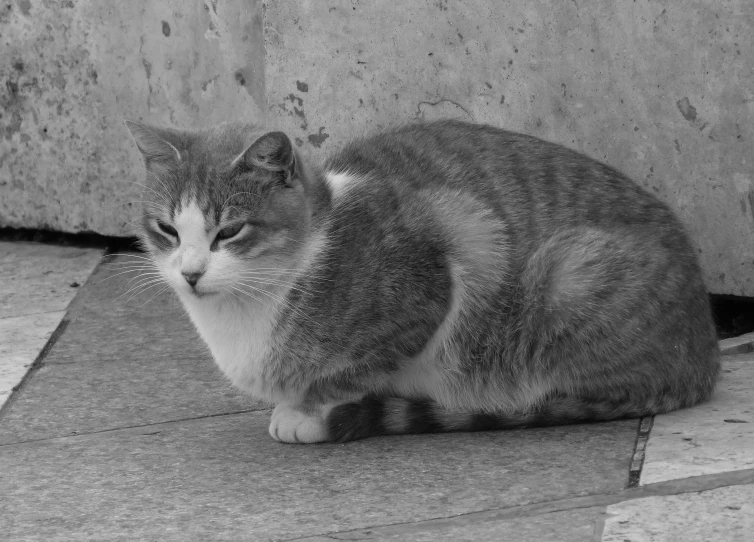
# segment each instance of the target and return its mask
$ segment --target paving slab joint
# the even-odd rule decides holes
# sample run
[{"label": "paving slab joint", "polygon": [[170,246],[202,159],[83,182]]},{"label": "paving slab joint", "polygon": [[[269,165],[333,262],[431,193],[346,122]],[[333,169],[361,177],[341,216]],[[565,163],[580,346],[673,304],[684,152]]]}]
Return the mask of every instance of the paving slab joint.
[{"label": "paving slab joint", "polygon": [[20,383],[12,388],[12,392],[4,404],[0,405],[0,420],[2,420],[3,415],[11,408],[17,397],[36,372],[41,366],[44,360],[52,348],[65,331],[69,323],[68,319],[64,317],[52,333],[42,349],[32,363]]},{"label": "paving slab joint", "polygon": [[[281,539],[285,542],[317,542],[321,540],[358,540],[385,539],[389,537],[399,537],[403,539],[417,538],[420,533],[439,532],[450,527],[458,527],[525,517],[532,517],[561,512],[608,506],[649,497],[660,497],[694,493],[700,493],[725,487],[754,484],[754,469],[699,476],[676,480],[666,481],[622,490],[615,493],[593,494],[524,505],[475,511],[449,516],[430,518],[409,522],[390,523],[332,532]],[[600,541],[603,524],[595,524],[594,540]]]},{"label": "paving slab joint", "polygon": [[633,453],[629,468],[629,475],[628,488],[635,488],[639,486],[642,468],[644,463],[646,447],[654,421],[654,416],[648,416],[640,419],[638,431]]}]

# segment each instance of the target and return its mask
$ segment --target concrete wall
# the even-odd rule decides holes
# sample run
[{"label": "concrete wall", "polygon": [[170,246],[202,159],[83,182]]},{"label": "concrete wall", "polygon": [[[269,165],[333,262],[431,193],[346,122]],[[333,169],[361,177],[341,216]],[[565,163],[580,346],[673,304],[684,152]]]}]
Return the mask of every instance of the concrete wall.
[{"label": "concrete wall", "polygon": [[110,235],[127,234],[140,189],[134,182],[143,182],[143,166],[122,119],[143,119],[160,124],[197,127],[234,118],[259,119],[265,114],[263,20],[260,0],[191,2],[178,0],[69,0],[65,1],[9,0],[0,4],[0,138],[0,226],[43,228],[75,232],[91,230]]},{"label": "concrete wall", "polygon": [[698,244],[708,283],[714,292],[754,296],[754,72],[754,6],[750,0],[638,1],[573,0],[569,2],[480,0],[340,1],[287,0],[279,1],[218,0],[213,2],[47,2],[24,0],[0,7],[2,106],[0,153],[0,225],[125,233],[137,195],[142,166],[119,119],[127,117],[191,127],[233,118],[256,119],[287,131],[303,150],[316,159],[354,135],[417,118],[455,117],[493,124],[563,143],[620,168],[671,204],[683,218]]}]

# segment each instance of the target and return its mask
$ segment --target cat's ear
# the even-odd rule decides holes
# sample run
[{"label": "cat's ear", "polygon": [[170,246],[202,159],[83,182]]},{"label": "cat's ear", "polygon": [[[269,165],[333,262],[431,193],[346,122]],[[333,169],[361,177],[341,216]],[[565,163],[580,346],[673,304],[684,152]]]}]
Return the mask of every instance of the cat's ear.
[{"label": "cat's ear", "polygon": [[282,132],[270,132],[260,137],[233,161],[234,165],[251,168],[261,168],[269,171],[278,172],[286,185],[292,185],[296,172],[296,156],[290,140],[287,135]]},{"label": "cat's ear", "polygon": [[136,144],[142,155],[147,166],[153,161],[169,161],[180,162],[182,158],[178,149],[168,140],[170,135],[164,130],[147,125],[128,120],[123,121],[129,130],[136,143]]}]

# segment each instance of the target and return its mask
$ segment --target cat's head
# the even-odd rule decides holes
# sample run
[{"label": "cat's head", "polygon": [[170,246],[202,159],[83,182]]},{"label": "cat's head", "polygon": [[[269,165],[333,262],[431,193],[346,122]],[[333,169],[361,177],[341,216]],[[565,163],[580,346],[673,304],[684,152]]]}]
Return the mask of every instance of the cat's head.
[{"label": "cat's head", "polygon": [[215,296],[229,296],[254,299],[254,292],[260,289],[273,290],[300,259],[312,226],[314,181],[285,134],[278,132],[265,133],[252,125],[232,123],[199,132],[184,132],[125,121],[144,159],[147,174],[142,197],[142,214],[137,234],[164,280],[184,299],[196,299]]}]

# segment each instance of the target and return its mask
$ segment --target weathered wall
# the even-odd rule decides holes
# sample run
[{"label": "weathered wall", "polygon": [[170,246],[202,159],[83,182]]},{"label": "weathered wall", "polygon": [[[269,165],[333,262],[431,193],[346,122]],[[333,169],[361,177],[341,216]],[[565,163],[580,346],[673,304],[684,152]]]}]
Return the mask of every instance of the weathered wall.
[{"label": "weathered wall", "polygon": [[[0,225],[48,226],[71,231],[90,229],[112,234],[126,231],[130,201],[136,199],[140,162],[119,119],[140,118],[187,127],[236,118],[261,119],[288,132],[304,151],[316,158],[355,135],[416,118],[455,117],[490,123],[563,143],[618,167],[669,202],[682,216],[698,244],[708,283],[714,292],[754,296],[754,151],[754,7],[750,0],[627,1],[581,0],[568,2],[481,0],[268,1],[264,15],[264,54],[260,2],[219,0],[205,9],[201,2],[60,2],[48,8],[38,0],[23,0],[0,12],[3,52],[0,64],[3,139],[0,143]],[[171,27],[165,36],[163,20]]]},{"label": "weathered wall", "polygon": [[344,142],[349,136],[410,119],[449,116],[490,123],[562,143],[616,166],[672,204],[687,224],[699,246],[708,283],[713,291],[754,296],[754,72],[754,5],[750,0],[712,1],[621,1],[583,0],[576,2],[467,0],[406,2],[397,10],[393,2],[311,2],[300,0],[277,3],[267,9],[266,22],[268,120],[287,129],[302,146],[321,153]]},{"label": "weathered wall", "polygon": [[125,234],[135,215],[133,210],[144,168],[122,119],[129,118],[194,128],[234,118],[262,119],[266,108],[264,94],[264,56],[261,1],[251,0],[197,2],[133,0],[118,2],[110,0],[9,0],[0,4],[0,142],[0,226],[43,228],[68,231],[92,231],[113,235]]}]

